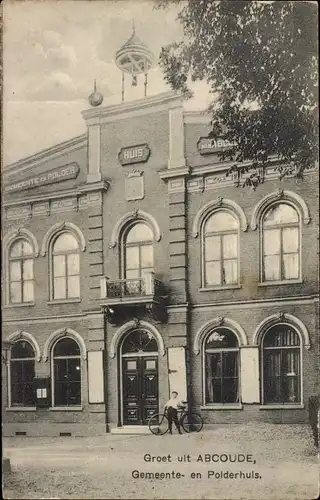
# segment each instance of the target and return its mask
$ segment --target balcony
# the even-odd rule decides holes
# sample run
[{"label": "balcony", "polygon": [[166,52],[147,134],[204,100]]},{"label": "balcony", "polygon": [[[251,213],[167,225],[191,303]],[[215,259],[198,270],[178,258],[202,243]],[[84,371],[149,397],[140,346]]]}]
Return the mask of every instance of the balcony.
[{"label": "balcony", "polygon": [[110,306],[117,305],[131,305],[160,304],[163,298],[163,289],[162,282],[154,276],[154,273],[147,273],[144,277],[138,278],[111,280],[105,277],[101,278],[100,293],[100,304]]}]

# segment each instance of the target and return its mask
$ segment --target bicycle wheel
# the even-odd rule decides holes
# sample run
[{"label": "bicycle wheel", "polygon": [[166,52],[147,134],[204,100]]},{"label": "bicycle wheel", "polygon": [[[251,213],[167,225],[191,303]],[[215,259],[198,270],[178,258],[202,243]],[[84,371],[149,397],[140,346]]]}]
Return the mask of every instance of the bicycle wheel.
[{"label": "bicycle wheel", "polygon": [[165,414],[154,414],[150,419],[148,423],[149,428],[151,432],[155,435],[164,435],[168,430],[168,420]]},{"label": "bicycle wheel", "polygon": [[181,423],[184,430],[184,431],[188,433],[193,432],[200,432],[203,426],[203,421],[202,417],[198,413],[192,412],[187,412],[183,417]]}]

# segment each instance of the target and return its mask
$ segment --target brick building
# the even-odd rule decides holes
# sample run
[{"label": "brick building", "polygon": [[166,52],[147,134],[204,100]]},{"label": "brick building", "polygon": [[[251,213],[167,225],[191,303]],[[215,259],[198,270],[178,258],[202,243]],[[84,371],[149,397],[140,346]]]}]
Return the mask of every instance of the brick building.
[{"label": "brick building", "polygon": [[200,410],[207,424],[256,420],[279,423],[306,422],[308,397],[317,393],[318,323],[318,272],[317,265],[318,169],[311,165],[301,182],[290,176],[280,181],[272,162],[261,172],[264,182],[255,190],[241,188],[240,174],[225,176],[230,163],[220,160],[217,153],[228,145],[223,141],[209,141],[210,116],[200,112],[185,112],[180,95],[170,92],[113,106],[91,108],[83,112],[87,133],[10,165],[3,173],[3,297],[2,338],[12,346],[3,364],[3,411],[4,435],[58,435],[62,433],[81,435],[104,433],[122,426],[146,424],[149,416],[161,409],[173,388]]}]

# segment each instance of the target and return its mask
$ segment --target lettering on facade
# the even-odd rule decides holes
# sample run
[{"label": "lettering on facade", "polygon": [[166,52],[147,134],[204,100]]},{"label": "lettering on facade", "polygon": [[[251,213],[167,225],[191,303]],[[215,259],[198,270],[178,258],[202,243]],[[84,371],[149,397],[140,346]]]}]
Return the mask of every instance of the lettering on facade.
[{"label": "lettering on facade", "polygon": [[201,155],[213,154],[221,152],[230,149],[237,144],[224,139],[220,138],[215,139],[207,137],[200,137],[200,138],[197,143],[197,146],[199,151]]},{"label": "lettering on facade", "polygon": [[30,177],[21,181],[9,184],[4,187],[5,193],[10,193],[42,186],[54,183],[72,179],[76,178],[79,174],[80,168],[75,162],[71,164],[65,165],[32,177]]},{"label": "lettering on facade", "polygon": [[118,156],[120,164],[123,166],[125,165],[137,163],[146,162],[149,158],[151,151],[147,144],[138,145],[122,148],[121,149]]}]

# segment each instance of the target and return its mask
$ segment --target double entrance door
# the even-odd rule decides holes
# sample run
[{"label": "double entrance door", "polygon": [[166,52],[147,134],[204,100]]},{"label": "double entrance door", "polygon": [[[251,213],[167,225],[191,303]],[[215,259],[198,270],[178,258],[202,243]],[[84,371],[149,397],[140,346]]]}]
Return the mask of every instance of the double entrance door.
[{"label": "double entrance door", "polygon": [[123,421],[124,425],[146,425],[151,416],[159,411],[158,402],[158,356],[131,356],[129,357],[122,356],[122,379],[123,389],[122,393],[123,401]]}]

